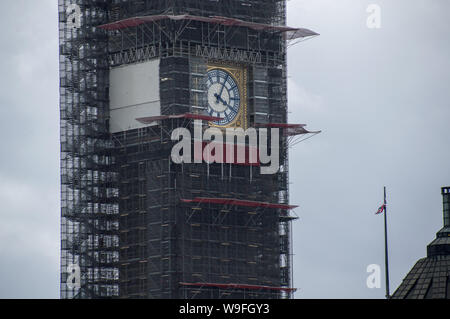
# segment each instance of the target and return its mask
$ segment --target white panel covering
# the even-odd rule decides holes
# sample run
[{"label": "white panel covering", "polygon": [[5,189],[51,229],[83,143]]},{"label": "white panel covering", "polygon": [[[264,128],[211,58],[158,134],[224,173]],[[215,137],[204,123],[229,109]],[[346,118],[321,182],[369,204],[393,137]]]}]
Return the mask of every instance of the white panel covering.
[{"label": "white panel covering", "polygon": [[110,74],[110,132],[114,133],[122,131],[144,127],[148,125],[137,122],[136,118],[160,115],[159,76],[159,59],[146,62],[130,65],[121,66],[111,69]]}]

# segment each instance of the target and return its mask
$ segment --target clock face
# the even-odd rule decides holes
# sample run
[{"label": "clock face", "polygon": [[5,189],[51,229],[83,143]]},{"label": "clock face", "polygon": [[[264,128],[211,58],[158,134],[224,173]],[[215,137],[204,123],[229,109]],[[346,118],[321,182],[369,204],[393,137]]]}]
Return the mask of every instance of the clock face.
[{"label": "clock face", "polygon": [[213,122],[214,124],[222,126],[226,125],[234,121],[239,112],[241,104],[240,91],[238,86],[233,76],[228,72],[222,69],[210,69],[207,74],[206,85],[207,89],[208,111],[209,115],[222,118],[221,120]]}]

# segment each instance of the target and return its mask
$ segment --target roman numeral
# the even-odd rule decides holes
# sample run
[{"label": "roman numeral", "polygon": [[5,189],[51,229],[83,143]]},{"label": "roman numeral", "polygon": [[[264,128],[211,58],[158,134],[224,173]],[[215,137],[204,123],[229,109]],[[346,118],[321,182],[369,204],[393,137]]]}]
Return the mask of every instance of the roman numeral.
[{"label": "roman numeral", "polygon": [[228,109],[235,114],[237,114],[237,110],[232,106],[230,105]]}]

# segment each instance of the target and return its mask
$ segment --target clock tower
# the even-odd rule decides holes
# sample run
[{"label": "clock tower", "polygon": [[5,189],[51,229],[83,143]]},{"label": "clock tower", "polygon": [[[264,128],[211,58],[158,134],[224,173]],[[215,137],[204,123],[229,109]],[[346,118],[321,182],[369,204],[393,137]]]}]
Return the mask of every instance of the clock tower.
[{"label": "clock tower", "polygon": [[[318,35],[310,30],[286,26],[286,3],[278,0],[130,1],[83,1],[59,0],[60,18],[62,165],[62,252],[61,297],[66,298],[292,298],[294,290],[292,276],[291,209],[288,179],[288,139],[294,135],[310,133],[300,125],[287,124],[286,42]],[[176,163],[171,157],[174,130],[181,127],[192,133],[192,146],[203,148],[208,141],[195,141],[195,130],[204,131],[212,127],[224,131],[228,128],[266,130],[269,141],[276,138],[279,146],[279,167],[275,174],[261,174],[260,163],[228,161],[210,163],[197,161]],[[75,2],[81,15],[80,24],[68,23]],[[245,151],[250,152],[249,140],[244,140]]]}]

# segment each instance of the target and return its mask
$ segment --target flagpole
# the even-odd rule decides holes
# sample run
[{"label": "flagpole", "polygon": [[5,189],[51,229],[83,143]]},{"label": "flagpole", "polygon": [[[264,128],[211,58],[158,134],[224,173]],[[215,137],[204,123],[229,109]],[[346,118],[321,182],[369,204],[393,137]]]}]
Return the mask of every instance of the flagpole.
[{"label": "flagpole", "polygon": [[386,289],[386,298],[388,299],[390,298],[389,283],[389,276],[388,257],[388,251],[387,232],[387,214],[386,195],[386,188],[384,185],[384,227],[385,247],[385,269]]}]

